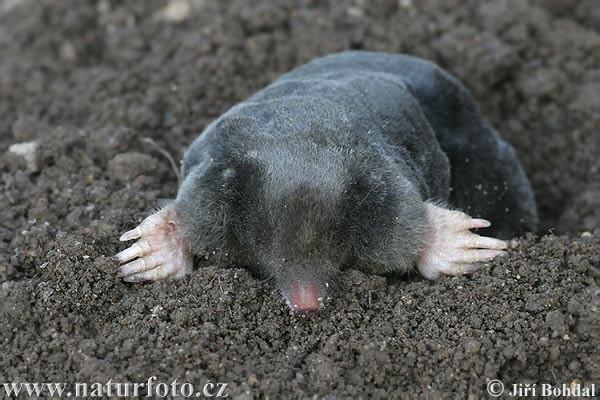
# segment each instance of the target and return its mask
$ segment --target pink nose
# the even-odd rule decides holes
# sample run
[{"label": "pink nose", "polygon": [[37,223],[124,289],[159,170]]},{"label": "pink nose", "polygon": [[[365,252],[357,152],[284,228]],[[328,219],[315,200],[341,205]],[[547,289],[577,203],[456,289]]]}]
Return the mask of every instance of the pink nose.
[{"label": "pink nose", "polygon": [[294,312],[301,313],[308,313],[316,311],[320,308],[322,299],[320,291],[317,285],[313,282],[306,282],[296,281],[292,284],[291,291],[291,307]]}]

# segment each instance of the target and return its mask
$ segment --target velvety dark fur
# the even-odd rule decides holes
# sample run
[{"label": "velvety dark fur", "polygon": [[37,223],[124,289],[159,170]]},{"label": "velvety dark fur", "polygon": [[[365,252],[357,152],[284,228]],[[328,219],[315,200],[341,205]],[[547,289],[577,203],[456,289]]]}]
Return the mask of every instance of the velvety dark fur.
[{"label": "velvety dark fur", "polygon": [[533,192],[511,146],[506,143],[484,122],[469,95],[458,81],[431,63],[408,56],[363,52],[344,52],[315,60],[290,72],[226,113],[208,127],[186,153],[182,170],[184,179],[176,201],[186,237],[193,252],[199,254],[217,252],[236,264],[258,267],[274,278],[285,296],[292,281],[306,279],[317,282],[324,294],[327,284],[335,283],[335,273],[346,264],[376,273],[411,271],[422,247],[426,221],[422,204],[427,200],[442,202],[463,210],[472,216],[491,219],[493,226],[487,233],[507,238],[535,228],[537,221]]}]

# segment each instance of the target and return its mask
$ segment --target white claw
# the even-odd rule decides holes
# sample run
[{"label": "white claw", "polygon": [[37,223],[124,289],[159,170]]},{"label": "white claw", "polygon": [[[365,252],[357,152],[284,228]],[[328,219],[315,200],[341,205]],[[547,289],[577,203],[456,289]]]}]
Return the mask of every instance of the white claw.
[{"label": "white claw", "polygon": [[141,247],[136,244],[135,244],[130,247],[120,252],[115,256],[118,260],[118,261],[123,262],[136,258],[142,255],[141,252]]},{"label": "white claw", "polygon": [[501,250],[494,250],[474,249],[466,250],[459,252],[458,256],[456,261],[468,263],[472,263],[485,262],[489,261],[494,258],[505,254],[505,252]]},{"label": "white claw", "polygon": [[157,247],[156,243],[153,246],[152,242],[157,242],[154,240],[140,240],[128,248],[122,251],[115,256],[120,262],[125,262],[131,260],[135,258],[144,256],[152,251],[153,247]]},{"label": "white claw", "polygon": [[491,222],[484,219],[470,219],[470,218],[456,224],[459,231],[462,230],[466,229],[485,228],[491,226]]},{"label": "white claw", "polygon": [[118,239],[121,241],[127,241],[131,240],[136,239],[142,236],[142,232],[139,226],[132,230],[128,231],[121,235],[122,236]]},{"label": "white claw", "polygon": [[142,272],[146,271],[149,267],[147,266],[144,258],[139,258],[135,260],[121,266],[120,269],[120,276],[125,277],[135,273]]},{"label": "white claw", "polygon": [[425,246],[421,253],[418,263],[418,268],[422,275],[429,279],[437,279],[441,274],[454,275],[460,275],[474,272],[481,268],[482,263],[507,254],[504,250],[508,247],[507,242],[494,238],[482,236],[472,233],[469,229],[490,227],[491,223],[483,219],[473,219],[461,212],[447,210],[426,202],[425,207],[428,224],[428,233]]},{"label": "white claw", "polygon": [[138,227],[125,233],[119,239],[123,241],[142,238],[115,256],[120,263],[124,263],[120,268],[120,275],[124,281],[134,282],[172,278],[180,278],[186,275],[192,268],[192,258],[186,242],[182,235],[175,205],[172,204],[145,219]]},{"label": "white claw", "polygon": [[489,237],[480,236],[475,234],[470,234],[466,242],[468,248],[476,248],[489,249],[502,250],[507,248],[508,246],[506,241],[501,240]]}]

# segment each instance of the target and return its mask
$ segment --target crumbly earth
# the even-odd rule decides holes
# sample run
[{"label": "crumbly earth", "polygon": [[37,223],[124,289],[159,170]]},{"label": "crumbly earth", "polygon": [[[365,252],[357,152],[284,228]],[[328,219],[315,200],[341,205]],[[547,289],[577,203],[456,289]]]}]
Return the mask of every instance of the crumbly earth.
[{"label": "crumbly earth", "polygon": [[[505,383],[600,383],[600,100],[600,4],[595,0],[466,1],[460,0],[248,1],[187,0],[122,2],[110,1],[4,0],[0,2],[0,356],[0,382],[144,382],[154,374],[162,382],[228,382],[228,393],[239,398],[485,398],[487,381],[498,378]],[[217,267],[209,260],[195,260],[196,269],[187,280],[166,283],[126,284],[117,277],[118,266],[111,256],[123,248],[117,236],[137,223],[164,199],[175,196],[178,181],[165,157],[142,139],[149,137],[177,158],[211,120],[284,72],[315,57],[348,48],[410,53],[435,61],[464,81],[480,104],[483,113],[516,148],[536,190],[543,225],[538,235],[520,239],[520,245],[476,275],[429,282],[417,277],[401,278],[370,276],[350,269],[340,276],[340,289],[322,312],[306,319],[293,316],[270,284],[241,269]],[[37,142],[28,148],[29,159],[8,150],[11,144]]]}]

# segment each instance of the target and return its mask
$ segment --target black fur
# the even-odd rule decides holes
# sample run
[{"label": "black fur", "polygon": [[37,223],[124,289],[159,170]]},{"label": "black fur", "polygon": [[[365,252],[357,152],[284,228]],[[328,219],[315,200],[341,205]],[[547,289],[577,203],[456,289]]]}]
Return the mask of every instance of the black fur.
[{"label": "black fur", "polygon": [[469,95],[458,81],[431,63],[408,56],[363,52],[344,52],[315,60],[290,72],[226,113],[208,127],[186,153],[182,169],[183,181],[176,201],[185,234],[194,253],[201,254],[216,251],[237,264],[258,267],[275,279],[284,296],[293,280],[306,279],[317,282],[324,294],[326,283],[335,284],[335,273],[346,265],[377,273],[410,271],[422,247],[425,222],[423,202],[427,200],[447,203],[476,217],[491,219],[493,225],[489,233],[505,238],[535,229],[537,221],[533,193],[511,146],[506,143],[484,122]]}]

